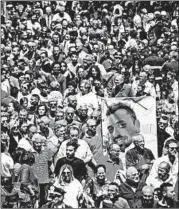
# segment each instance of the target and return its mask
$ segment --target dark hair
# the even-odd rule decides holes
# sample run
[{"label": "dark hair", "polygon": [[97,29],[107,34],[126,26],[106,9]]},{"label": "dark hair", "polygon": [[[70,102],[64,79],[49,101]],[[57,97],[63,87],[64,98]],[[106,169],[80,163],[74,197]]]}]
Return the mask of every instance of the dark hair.
[{"label": "dark hair", "polygon": [[28,151],[25,151],[22,156],[21,162],[22,164],[26,164],[31,165],[35,163],[35,157],[32,152]]},{"label": "dark hair", "polygon": [[46,104],[45,103],[41,103],[43,104],[40,104],[37,106],[37,110],[36,114],[38,115],[38,111],[40,107],[45,107],[46,114],[45,115],[47,114],[48,110],[48,108]]},{"label": "dark hair", "polygon": [[28,104],[28,98],[26,97],[22,97],[20,100],[20,105],[24,105],[24,102],[27,102]]},{"label": "dark hair", "polygon": [[37,98],[39,102],[40,100],[40,98],[38,94],[32,94],[31,96],[36,98],[36,100]]},{"label": "dark hair", "polygon": [[154,189],[154,194],[157,193],[156,195],[158,196],[159,200],[161,200],[162,194],[161,196],[161,191],[160,187]]},{"label": "dark hair", "polygon": [[173,187],[173,184],[166,182],[167,183],[163,183],[160,187],[161,192],[165,191],[167,187]]},{"label": "dark hair", "polygon": [[14,100],[10,101],[10,103],[12,103],[15,110],[15,111],[19,112],[21,108],[18,102],[16,101],[12,101]]},{"label": "dark hair", "polygon": [[102,164],[98,164],[100,165],[97,165],[95,169],[95,173],[97,173],[98,169],[102,167],[105,171],[106,173],[106,166]]},{"label": "dark hair", "polygon": [[137,31],[136,30],[132,30],[130,33],[131,38],[135,38],[133,39],[137,38]]},{"label": "dark hair", "polygon": [[173,143],[177,143],[177,141],[173,138],[169,139],[167,142],[166,140],[165,148],[169,148],[169,144]]},{"label": "dark hair", "polygon": [[116,182],[112,182],[108,185],[111,186],[116,186],[119,192],[119,186]]},{"label": "dark hair", "polygon": [[89,70],[87,77],[87,79],[91,77],[94,78],[92,74],[92,69],[94,68],[96,70],[97,74],[95,79],[101,80],[101,73],[99,67],[95,65],[92,65]]},{"label": "dark hair", "polygon": [[52,64],[51,68],[52,70],[57,63],[60,67],[60,62],[56,61],[52,63]]},{"label": "dark hair", "polygon": [[73,146],[75,151],[77,150],[78,146],[75,142],[68,142],[66,146],[68,147],[69,146]]},{"label": "dark hair", "polygon": [[12,154],[12,157],[14,161],[14,163],[20,163],[21,165],[22,157],[26,151],[25,149],[19,147],[17,148],[16,149]]},{"label": "dark hair", "polygon": [[133,109],[130,107],[124,104],[120,103],[116,104],[109,106],[106,114],[108,116],[115,113],[117,110],[122,109],[126,110],[130,115],[131,113],[131,116],[134,120],[134,122],[137,118],[135,113]]},{"label": "dark hair", "polygon": [[68,86],[70,86],[70,85],[74,87],[76,90],[77,86],[76,81],[75,80],[71,80],[68,82]]},{"label": "dark hair", "polygon": [[17,98],[18,94],[19,91],[17,87],[13,86],[12,86],[10,90],[10,95],[15,98]]}]

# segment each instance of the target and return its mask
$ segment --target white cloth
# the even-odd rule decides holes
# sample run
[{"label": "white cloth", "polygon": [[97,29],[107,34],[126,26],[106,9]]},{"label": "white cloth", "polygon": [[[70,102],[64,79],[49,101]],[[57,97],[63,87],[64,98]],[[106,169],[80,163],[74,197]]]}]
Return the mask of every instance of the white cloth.
[{"label": "white cloth", "polygon": [[154,179],[157,176],[159,164],[162,162],[166,162],[170,164],[171,168],[170,170],[170,174],[172,175],[174,179],[177,179],[178,171],[178,155],[177,155],[173,164],[170,161],[168,155],[164,155],[166,156],[163,156],[155,160],[151,170],[150,173],[151,177],[149,177]]},{"label": "white cloth", "polygon": [[18,147],[23,148],[27,151],[31,151],[31,152],[35,150],[33,148],[29,141],[25,138],[23,138],[19,141],[18,146]]},{"label": "white cloth", "polygon": [[14,167],[14,162],[12,158],[9,153],[1,153],[1,176],[4,177],[11,177],[11,174],[10,169],[11,171]]},{"label": "white cloth", "polygon": [[70,24],[72,22],[71,17],[69,16],[70,15],[65,12],[64,13],[64,16],[62,17],[60,17],[59,13],[55,14],[53,17],[52,22],[55,21],[60,21],[60,22],[64,19],[66,19]]},{"label": "white cloth", "polygon": [[157,177],[159,176],[151,176],[149,175],[146,181],[146,184],[153,187],[155,190],[155,188],[159,188],[163,183],[172,183],[170,184],[175,185],[176,181],[176,179],[174,177],[170,176],[166,181],[162,181],[162,180]]},{"label": "white cloth", "polygon": [[64,203],[67,205],[72,207],[73,208],[78,208],[79,206],[78,201],[83,194],[83,188],[80,182],[76,179],[74,179],[71,183],[64,185],[60,185],[58,182],[58,178],[54,184],[57,188],[61,187],[66,193],[64,195]]}]

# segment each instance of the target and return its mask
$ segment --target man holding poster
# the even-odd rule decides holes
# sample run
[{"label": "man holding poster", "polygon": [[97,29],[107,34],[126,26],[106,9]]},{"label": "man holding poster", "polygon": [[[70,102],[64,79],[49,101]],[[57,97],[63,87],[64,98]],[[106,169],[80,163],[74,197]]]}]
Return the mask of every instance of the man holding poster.
[{"label": "man holding poster", "polygon": [[113,142],[118,143],[121,147],[120,159],[124,162],[124,168],[125,166],[125,153],[129,150],[134,147],[132,138],[140,133],[144,136],[146,147],[152,151],[155,157],[158,157],[157,150],[157,143],[156,120],[156,116],[155,99],[152,97],[141,97],[139,98],[110,98],[103,101],[103,120],[102,124],[103,128],[103,143],[105,143],[107,139],[109,143]]}]

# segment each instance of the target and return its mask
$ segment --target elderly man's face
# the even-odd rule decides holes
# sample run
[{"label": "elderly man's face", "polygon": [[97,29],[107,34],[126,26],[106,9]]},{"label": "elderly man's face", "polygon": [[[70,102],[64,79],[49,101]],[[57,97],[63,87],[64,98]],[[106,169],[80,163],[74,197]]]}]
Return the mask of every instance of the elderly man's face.
[{"label": "elderly man's face", "polygon": [[138,173],[137,169],[136,169],[131,172],[129,177],[127,178],[129,179],[136,183],[138,183],[140,180],[139,175],[139,171]]},{"label": "elderly man's face", "polygon": [[79,137],[79,132],[76,130],[71,130],[70,133],[70,137],[71,141],[76,142],[78,141]]},{"label": "elderly man's face", "polygon": [[143,206],[146,206],[148,209],[151,205],[152,206],[154,199],[153,198],[153,194],[152,190],[146,189],[148,190],[145,190],[144,189],[142,198]]},{"label": "elderly man's face", "polygon": [[159,166],[158,171],[158,178],[162,180],[166,180],[168,177],[169,170],[168,172],[167,169],[163,167]]},{"label": "elderly man's face", "polygon": [[144,149],[145,143],[144,139],[141,137],[139,138],[138,138],[136,142],[135,142],[137,147],[141,149],[142,151]]},{"label": "elderly man's face", "polygon": [[113,160],[118,160],[119,159],[120,151],[120,146],[118,144],[114,144],[109,151],[110,158]]},{"label": "elderly man's face", "polygon": [[112,200],[116,197],[118,189],[116,186],[117,185],[110,185],[108,188],[108,195],[110,199],[111,200]]},{"label": "elderly man's face", "polygon": [[113,133],[111,133],[114,138],[120,138],[125,141],[126,140],[131,140],[131,138],[139,133],[139,123],[137,119],[135,120],[132,116],[127,110],[123,109],[120,109],[115,112],[115,113],[108,116],[108,123],[109,123],[108,127],[111,131]]},{"label": "elderly man's face", "polygon": [[33,145],[34,149],[38,151],[41,151],[42,147],[42,141],[43,140],[39,139],[35,141],[34,140]]},{"label": "elderly man's face", "polygon": [[69,105],[75,109],[76,109],[77,104],[77,100],[76,97],[70,97],[68,100]]},{"label": "elderly man's face", "polygon": [[64,139],[64,138],[66,134],[66,128],[64,127],[60,127],[56,129],[55,130],[55,135],[60,138]]}]

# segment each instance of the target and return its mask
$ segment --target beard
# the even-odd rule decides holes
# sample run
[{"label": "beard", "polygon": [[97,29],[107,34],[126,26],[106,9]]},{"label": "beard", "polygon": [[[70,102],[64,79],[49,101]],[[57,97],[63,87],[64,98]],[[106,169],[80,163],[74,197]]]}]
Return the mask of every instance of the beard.
[{"label": "beard", "polygon": [[134,181],[130,179],[126,179],[126,182],[131,186],[135,188],[137,188],[139,184],[139,182],[134,182]]},{"label": "beard", "polygon": [[152,208],[154,203],[154,202],[153,198],[149,200],[147,200],[143,198],[142,199],[142,206],[145,208]]}]

